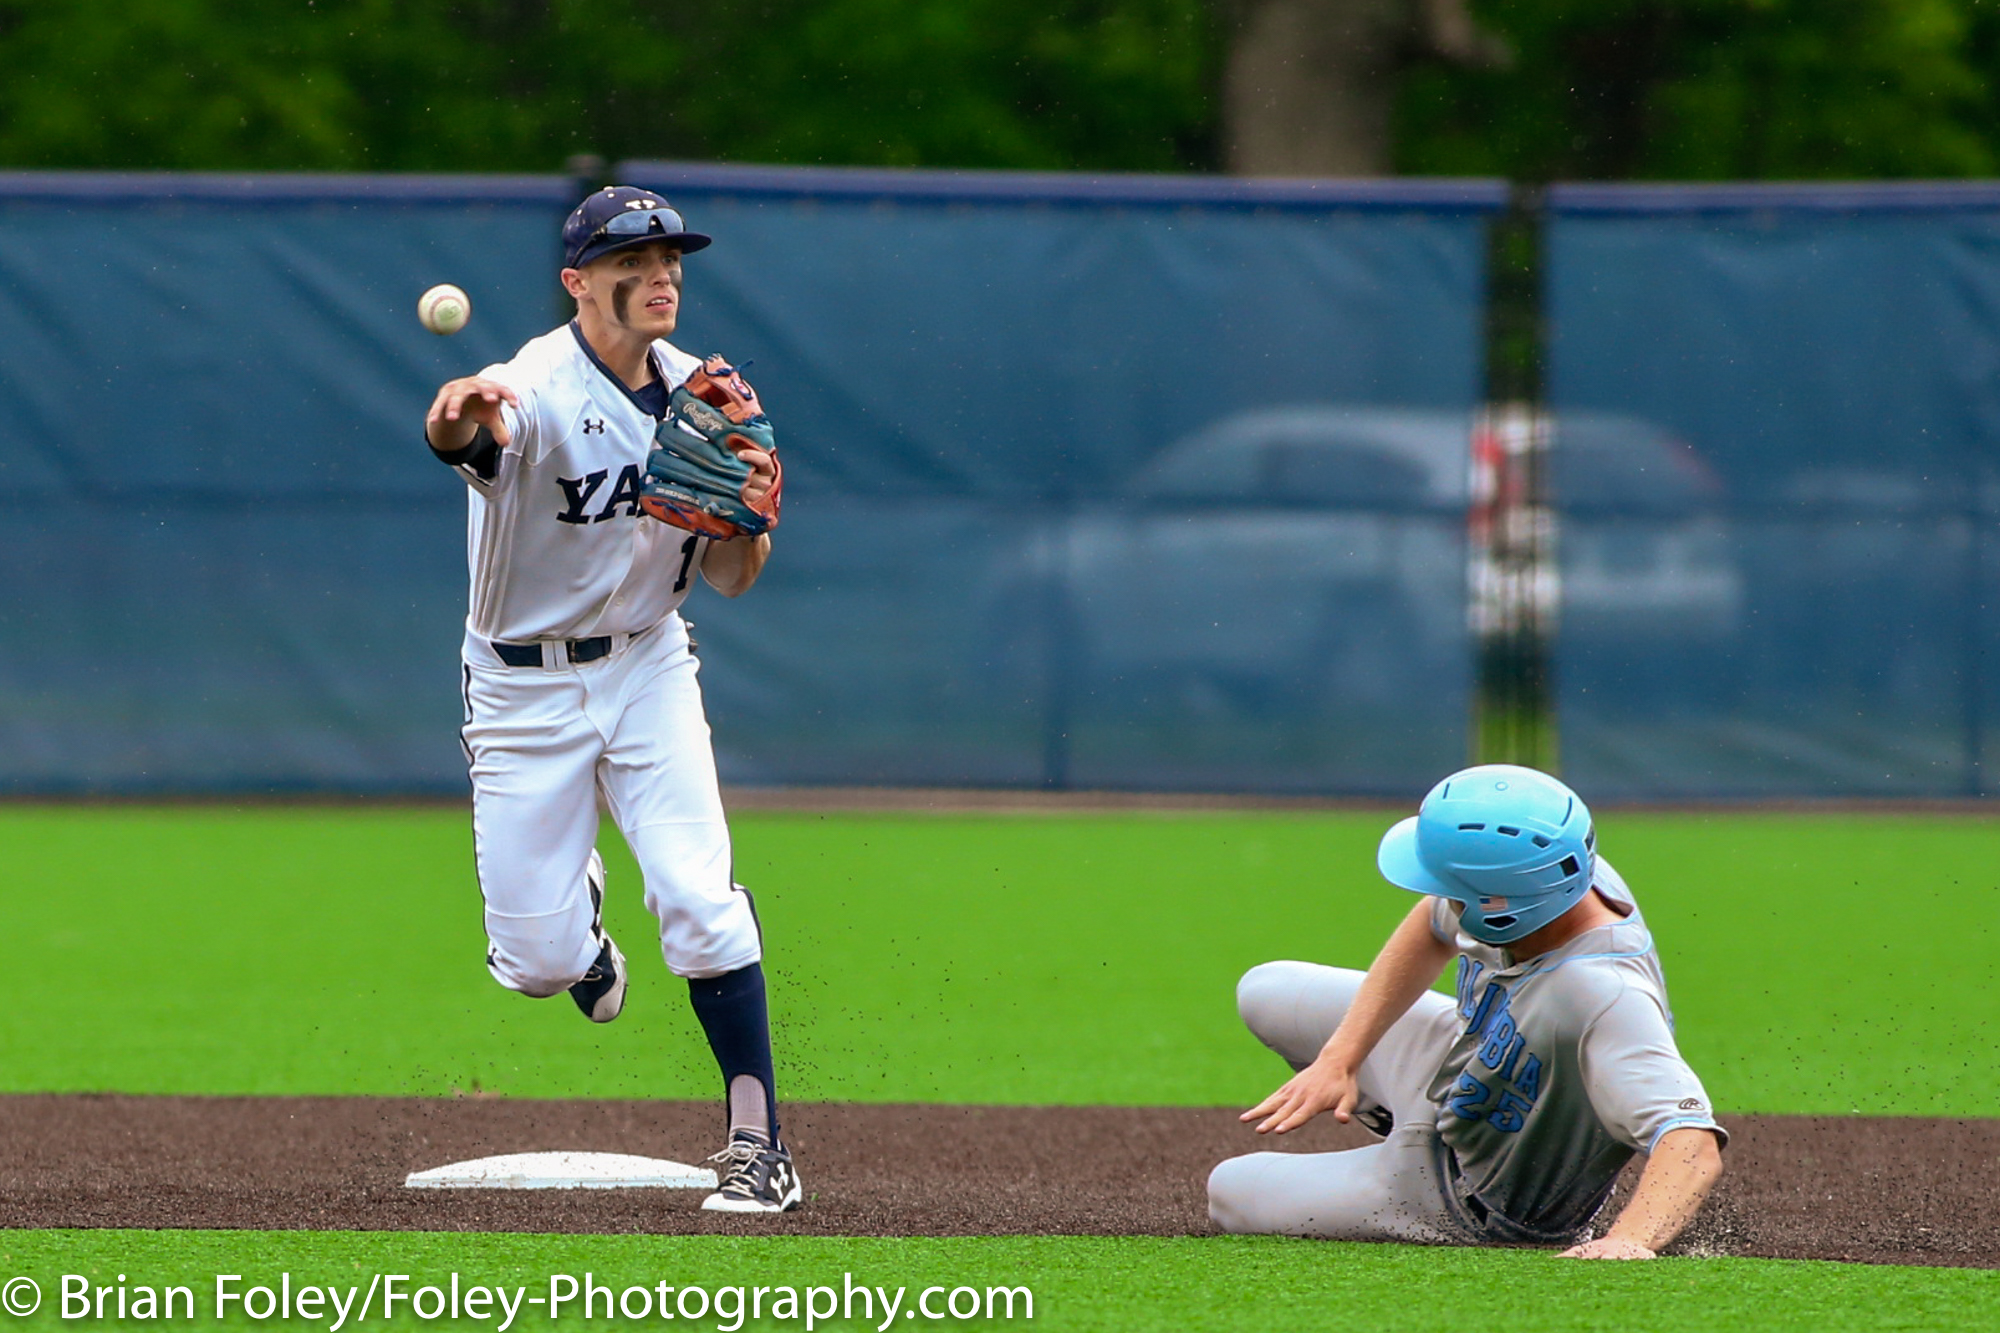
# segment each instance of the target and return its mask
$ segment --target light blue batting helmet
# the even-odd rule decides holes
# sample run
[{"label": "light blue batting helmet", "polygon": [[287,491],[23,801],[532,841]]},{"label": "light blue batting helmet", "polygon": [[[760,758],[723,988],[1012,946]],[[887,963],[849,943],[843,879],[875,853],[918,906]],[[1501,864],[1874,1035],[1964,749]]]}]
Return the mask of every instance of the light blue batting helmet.
[{"label": "light blue batting helmet", "polygon": [[1589,889],[1594,869],[1594,830],[1585,804],[1564,783],[1533,769],[1510,765],[1483,765],[1462,770],[1439,782],[1424,799],[1417,816],[1400,821],[1382,838],[1377,867],[1391,883],[1414,892],[1452,899],[1464,905],[1460,924],[1471,937],[1496,946],[1511,943],[1553,921],[1578,903]]}]

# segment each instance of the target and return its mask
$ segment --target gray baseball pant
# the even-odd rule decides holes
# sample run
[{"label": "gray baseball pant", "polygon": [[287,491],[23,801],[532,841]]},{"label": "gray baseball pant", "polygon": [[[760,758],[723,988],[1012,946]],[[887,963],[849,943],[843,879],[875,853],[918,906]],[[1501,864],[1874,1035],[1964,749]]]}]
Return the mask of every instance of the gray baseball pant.
[{"label": "gray baseball pant", "polygon": [[[1226,1232],[1310,1236],[1330,1239],[1454,1243],[1479,1241],[1448,1211],[1440,1169],[1434,1106],[1426,1092],[1458,1031],[1456,1008],[1449,996],[1427,991],[1388,1031],[1359,1068],[1360,1115],[1385,1109],[1395,1122],[1384,1143],[1350,1150],[1316,1154],[1261,1152],[1225,1160],[1208,1179],[1210,1218]],[[1311,1063],[1346,1014],[1366,973],[1288,960],[1263,964],[1244,974],[1237,991],[1239,1013],[1252,1032],[1297,1071]]]}]

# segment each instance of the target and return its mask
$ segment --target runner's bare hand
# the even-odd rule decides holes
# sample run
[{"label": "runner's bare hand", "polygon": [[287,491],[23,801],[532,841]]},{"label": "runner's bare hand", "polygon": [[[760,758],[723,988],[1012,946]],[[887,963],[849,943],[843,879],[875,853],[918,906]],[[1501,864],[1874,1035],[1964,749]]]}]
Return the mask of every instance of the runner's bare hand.
[{"label": "runner's bare hand", "polygon": [[1257,1133],[1284,1133],[1303,1125],[1322,1112],[1331,1110],[1338,1121],[1348,1123],[1358,1099],[1358,1088],[1354,1071],[1321,1058],[1298,1073],[1258,1105],[1238,1117],[1242,1122],[1261,1121],[1256,1125]]},{"label": "runner's bare hand", "polygon": [[1563,1252],[1559,1257],[1574,1259],[1644,1260],[1656,1258],[1656,1252],[1637,1242],[1607,1236],[1575,1246]]}]

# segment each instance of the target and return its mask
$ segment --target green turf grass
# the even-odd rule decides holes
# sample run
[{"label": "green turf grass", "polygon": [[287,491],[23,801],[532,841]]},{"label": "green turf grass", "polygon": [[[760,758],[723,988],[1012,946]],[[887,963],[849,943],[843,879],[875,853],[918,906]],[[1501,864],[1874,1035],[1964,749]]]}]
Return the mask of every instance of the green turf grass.
[{"label": "green turf grass", "polygon": [[[45,1305],[31,1318],[8,1321],[22,1328],[111,1327],[122,1274],[132,1329],[163,1325],[131,1320],[142,1287],[188,1286],[197,1318],[184,1321],[184,1298],[172,1327],[331,1328],[332,1309],[257,1322],[233,1304],[215,1325],[217,1274],[239,1275],[229,1290],[312,1286],[368,1289],[376,1274],[407,1274],[407,1291],[433,1285],[448,1298],[452,1273],[460,1288],[501,1286],[546,1296],[557,1273],[609,1289],[586,1322],[573,1303],[557,1325],[571,1328],[802,1329],[808,1299],[818,1313],[846,1300],[847,1287],[904,1288],[899,1312],[931,1285],[930,1309],[942,1311],[957,1287],[978,1292],[980,1317],[964,1320],[894,1317],[896,1328],[964,1327],[1068,1330],[1239,1330],[1250,1333],[1312,1328],[1427,1333],[1471,1322],[1500,1322],[1511,1331],[1632,1329],[1655,1333],[1827,1329],[1956,1330],[1992,1327],[2000,1312],[2000,1273],[1735,1259],[1670,1259],[1648,1264],[1576,1264],[1539,1252],[1321,1243],[1272,1238],[945,1238],[941,1239],[653,1237],[419,1233],[309,1233],[38,1231],[0,1233],[0,1281],[22,1274],[39,1283]],[[704,1288],[710,1308],[690,1294],[684,1319],[606,1317],[606,1301],[642,1285],[656,1303],[664,1281],[678,1307],[681,1287]],[[106,1320],[58,1320],[64,1274],[110,1289]],[[777,1290],[765,1295],[765,1321],[748,1320],[735,1290],[794,1287],[799,1316],[786,1321]],[[816,1328],[879,1329],[888,1318],[879,1298],[870,1311],[856,1303]],[[510,1333],[551,1327],[546,1306],[522,1305]],[[985,1317],[986,1289],[1027,1287],[1034,1306],[1017,1293],[1011,1321],[999,1299]],[[496,1329],[498,1312],[448,1326]],[[399,1306],[395,1327],[427,1326]],[[379,1286],[367,1325],[382,1328]],[[960,1312],[974,1309],[971,1295],[958,1295]]]},{"label": "green turf grass", "polygon": [[[528,1002],[487,980],[465,815],[445,809],[21,807],[0,809],[9,880],[0,942],[0,1090],[434,1094],[477,1088],[534,1096],[709,1096],[717,1080],[679,983],[660,966],[630,860],[609,830],[610,923],[636,967],[631,1003],[619,1023],[593,1028],[563,999]],[[756,890],[769,946],[782,1095],[795,1098],[1029,1103],[1238,1104],[1262,1095],[1282,1071],[1236,1022],[1231,990],[1242,969],[1270,957],[1303,957],[1361,966],[1411,899],[1376,878],[1371,857],[1386,815],[1346,814],[1024,817],[748,816],[736,820],[739,877]],[[1846,816],[1613,814],[1603,821],[1603,848],[1631,879],[1660,937],[1685,1049],[1723,1111],[2000,1115],[2000,1082],[1992,1076],[2000,826],[1970,819]]]}]

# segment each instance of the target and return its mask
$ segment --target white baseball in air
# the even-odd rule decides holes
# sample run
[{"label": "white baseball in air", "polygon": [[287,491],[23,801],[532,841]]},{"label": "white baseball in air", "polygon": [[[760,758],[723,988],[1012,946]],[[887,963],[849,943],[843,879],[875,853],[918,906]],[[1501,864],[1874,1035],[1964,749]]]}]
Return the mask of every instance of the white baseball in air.
[{"label": "white baseball in air", "polygon": [[453,284],[439,284],[425,291],[418,302],[419,318],[424,327],[434,334],[443,335],[455,334],[467,325],[470,315],[470,301],[463,290]]}]

